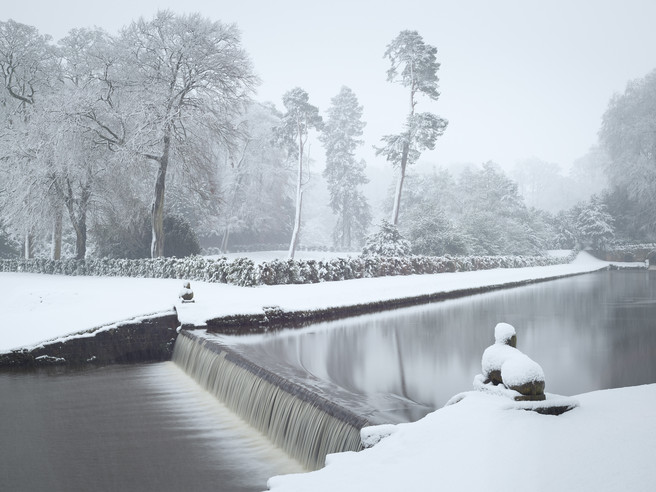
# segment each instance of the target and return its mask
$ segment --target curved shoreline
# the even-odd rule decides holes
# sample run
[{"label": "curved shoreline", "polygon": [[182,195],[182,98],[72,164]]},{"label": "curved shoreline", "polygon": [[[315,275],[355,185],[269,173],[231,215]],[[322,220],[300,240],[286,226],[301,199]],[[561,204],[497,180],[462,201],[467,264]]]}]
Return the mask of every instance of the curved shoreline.
[{"label": "curved shoreline", "polygon": [[229,335],[252,334],[263,333],[284,328],[292,328],[303,327],[309,324],[346,318],[362,315],[460,298],[501,290],[524,286],[586,274],[595,272],[578,272],[550,277],[509,282],[492,285],[438,292],[357,304],[305,310],[287,311],[275,306],[264,307],[262,314],[223,316],[207,320],[205,326],[181,323],[181,330],[205,329],[209,332]]},{"label": "curved shoreline", "polygon": [[[66,365],[133,363],[170,360],[177,330],[205,329],[209,332],[232,335],[262,333],[289,327],[301,327],[309,324],[436,302],[565,278],[608,269],[609,264],[601,267],[545,276],[503,281],[480,286],[457,288],[416,295],[409,295],[369,301],[326,305],[332,298],[326,297],[323,305],[315,302],[315,307],[296,309],[281,307],[273,303],[253,309],[251,314],[228,314],[207,319],[202,322],[189,322],[185,313],[176,310],[158,313],[64,336],[35,345],[16,349],[0,354],[0,368]],[[376,296],[367,296],[370,300]]]}]

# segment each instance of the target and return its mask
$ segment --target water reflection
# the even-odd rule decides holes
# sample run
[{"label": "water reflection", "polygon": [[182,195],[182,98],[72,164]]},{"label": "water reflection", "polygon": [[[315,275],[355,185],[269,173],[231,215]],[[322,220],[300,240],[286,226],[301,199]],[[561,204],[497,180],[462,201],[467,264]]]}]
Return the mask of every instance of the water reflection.
[{"label": "water reflection", "polygon": [[493,342],[493,328],[499,320],[513,324],[518,330],[518,347],[542,366],[546,374],[546,392],[569,395],[600,389],[656,382],[656,272],[638,271],[602,272],[428,305],[316,325],[299,331],[288,331],[262,338],[242,339],[237,342],[249,355],[284,372],[283,364],[301,380],[322,381],[328,392],[335,386],[350,393],[354,401],[364,396],[373,406],[386,405],[392,399],[405,402],[403,409],[396,412],[396,420],[413,420],[442,405],[454,394],[470,389],[474,375],[480,373],[480,360],[483,350]]}]

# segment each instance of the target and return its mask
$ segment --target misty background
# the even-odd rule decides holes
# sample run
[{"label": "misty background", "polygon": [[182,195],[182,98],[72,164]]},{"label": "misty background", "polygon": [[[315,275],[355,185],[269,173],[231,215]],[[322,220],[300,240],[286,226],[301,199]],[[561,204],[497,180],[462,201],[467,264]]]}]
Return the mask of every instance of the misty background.
[{"label": "misty background", "polygon": [[[364,125],[354,155],[366,178],[359,186],[369,208],[359,232],[347,246],[334,236],[339,217],[330,206],[330,193],[323,173],[327,158],[319,130],[309,130],[305,151],[306,175],[300,243],[306,247],[329,247],[359,252],[365,237],[390,215],[398,170],[374,151],[383,136],[401,131],[408,105],[405,88],[387,81],[388,60],[383,57],[387,45],[404,29],[416,30],[427,44],[437,48],[439,100],[420,99],[416,105],[449,121],[433,150],[426,150],[408,170],[398,229],[415,244],[424,244],[421,253],[531,254],[554,248],[653,240],[653,225],[644,215],[652,199],[652,188],[616,181],[627,161],[625,150],[607,151],[616,134],[599,137],[605,115],[610,115],[612,97],[624,94],[630,81],[645,80],[656,66],[656,56],[651,51],[656,35],[650,25],[656,6],[651,1],[605,2],[466,2],[333,2],[323,5],[306,2],[186,2],[183,9],[174,2],[130,2],[119,0],[109,7],[103,3],[47,2],[3,6],[2,22],[12,20],[33,27],[53,45],[70,34],[71,29],[100,27],[113,37],[140,17],[151,21],[159,9],[169,9],[177,16],[197,11],[203,18],[237,26],[240,45],[251,65],[254,81],[251,107],[233,120],[249,121],[249,154],[214,150],[209,169],[172,165],[165,207],[170,232],[177,227],[196,237],[200,246],[227,249],[287,244],[293,228],[295,171],[293,152],[270,146],[274,136],[268,134],[285,112],[283,96],[294,87],[302,88],[324,119],[341,87],[347,87],[356,95]],[[124,161],[114,168],[89,204],[89,254],[115,256],[149,255],[142,246],[149,241],[147,223],[156,171],[146,164],[127,168]],[[18,153],[5,132],[2,224],[7,250],[25,252],[25,236],[32,236],[33,255],[50,255],[53,217],[45,210],[27,209],[14,192],[24,188],[29,171],[8,157]],[[63,224],[63,255],[76,255],[75,224]],[[234,171],[238,156],[247,157],[249,188]],[[598,230],[596,237],[581,235],[583,211]],[[431,224],[420,223],[429,211]],[[651,154],[644,167],[653,169]],[[120,183],[121,172],[132,178]],[[431,237],[422,237],[422,231],[432,230]],[[5,104],[5,117],[14,111]]]}]

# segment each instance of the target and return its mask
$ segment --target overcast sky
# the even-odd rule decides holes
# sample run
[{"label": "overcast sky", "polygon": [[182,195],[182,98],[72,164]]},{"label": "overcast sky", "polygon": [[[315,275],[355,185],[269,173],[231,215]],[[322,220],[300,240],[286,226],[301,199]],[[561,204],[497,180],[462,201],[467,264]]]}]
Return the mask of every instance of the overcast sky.
[{"label": "overcast sky", "polygon": [[386,82],[387,62],[382,57],[387,44],[403,29],[418,30],[426,42],[438,48],[441,98],[436,102],[422,100],[417,110],[433,112],[449,120],[449,127],[434,151],[424,155],[423,160],[441,165],[492,160],[509,169],[519,160],[532,156],[567,167],[594,144],[601,119],[612,93],[624,91],[627,81],[642,77],[656,67],[656,3],[652,0],[551,0],[547,1],[333,0],[328,1],[272,0],[187,0],[183,1],[151,0],[76,1],[72,0],[35,0],[20,2],[3,1],[0,16],[34,26],[58,40],[74,27],[100,26],[112,33],[140,16],[151,18],[158,9],[170,9],[178,13],[199,12],[209,18],[239,25],[243,43],[262,81],[257,98],[281,106],[281,94],[298,85],[309,93],[311,102],[324,111],[344,84],[355,92],[364,108],[366,146],[363,154],[370,166],[384,163],[369,150],[384,134],[398,131],[407,110],[407,96],[403,89]]}]

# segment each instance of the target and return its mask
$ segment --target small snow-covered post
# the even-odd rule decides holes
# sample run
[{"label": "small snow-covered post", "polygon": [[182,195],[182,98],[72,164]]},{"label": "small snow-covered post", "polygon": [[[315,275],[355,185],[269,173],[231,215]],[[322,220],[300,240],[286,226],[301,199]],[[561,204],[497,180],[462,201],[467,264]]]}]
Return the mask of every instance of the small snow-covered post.
[{"label": "small snow-covered post", "polygon": [[183,287],[179,293],[179,297],[182,301],[183,303],[187,303],[194,302],[193,298],[194,294],[190,286],[190,282],[186,281],[183,285]]}]

